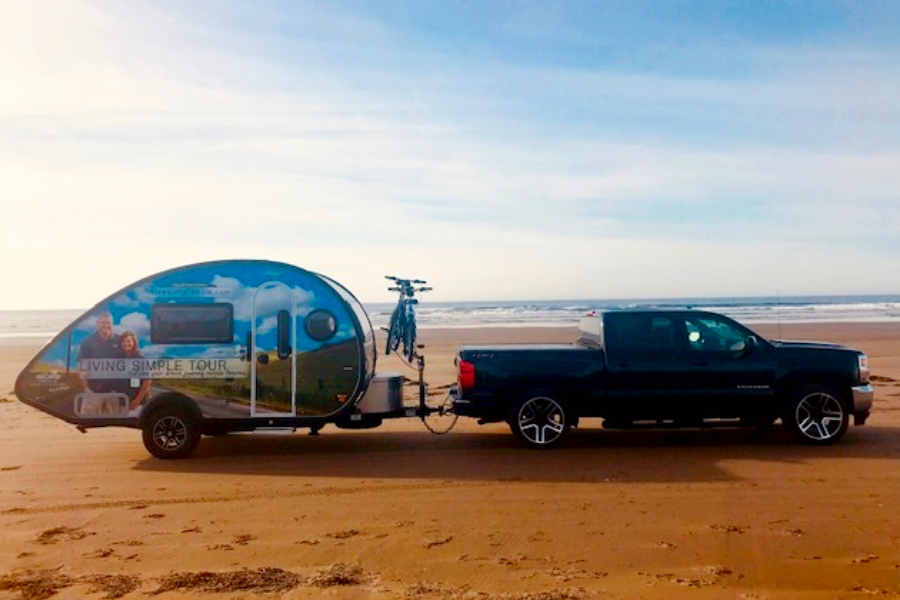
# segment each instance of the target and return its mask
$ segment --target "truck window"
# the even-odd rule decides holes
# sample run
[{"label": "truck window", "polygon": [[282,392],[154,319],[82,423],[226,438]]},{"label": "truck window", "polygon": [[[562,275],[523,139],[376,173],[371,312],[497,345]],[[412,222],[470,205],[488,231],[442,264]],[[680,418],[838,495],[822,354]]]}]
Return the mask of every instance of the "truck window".
[{"label": "truck window", "polygon": [[676,334],[677,330],[676,323],[672,317],[664,315],[630,314],[618,315],[605,332],[607,346],[612,358],[630,360],[653,360],[674,358],[681,348]]},{"label": "truck window", "polygon": [[731,351],[736,344],[747,342],[745,333],[728,322],[708,316],[688,316],[685,321],[688,348],[694,352],[722,352]]},{"label": "truck window", "polygon": [[233,305],[229,303],[208,303],[204,304],[161,304],[153,305],[151,311],[151,340],[153,344],[229,344],[233,342]]}]

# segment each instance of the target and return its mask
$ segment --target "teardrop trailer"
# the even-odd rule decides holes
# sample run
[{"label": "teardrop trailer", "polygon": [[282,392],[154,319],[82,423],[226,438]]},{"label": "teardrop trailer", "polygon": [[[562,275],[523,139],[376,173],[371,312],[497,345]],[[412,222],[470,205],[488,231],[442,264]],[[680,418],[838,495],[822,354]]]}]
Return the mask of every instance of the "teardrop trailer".
[{"label": "teardrop trailer", "polygon": [[142,279],[100,302],[57,335],[29,362],[16,381],[16,395],[25,403],[77,426],[83,432],[89,428],[119,426],[141,429],[146,450],[160,459],[181,458],[191,454],[202,436],[263,429],[308,428],[313,434],[327,424],[354,429],[376,427],[386,418],[426,416],[442,409],[425,406],[424,359],[411,349],[409,356],[419,363],[419,407],[403,406],[403,377],[396,373],[375,374],[376,352],[373,326],[361,304],[349,291],[331,278],[290,265],[268,261],[232,260],[189,265]]}]

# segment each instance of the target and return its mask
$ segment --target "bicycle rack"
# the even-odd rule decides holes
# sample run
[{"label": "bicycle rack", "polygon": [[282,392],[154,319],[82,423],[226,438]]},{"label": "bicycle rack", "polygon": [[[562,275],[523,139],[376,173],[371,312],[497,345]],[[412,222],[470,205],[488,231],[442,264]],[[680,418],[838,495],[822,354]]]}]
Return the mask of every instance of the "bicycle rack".
[{"label": "bicycle rack", "polygon": [[[427,405],[427,384],[424,377],[424,372],[426,363],[424,354],[420,351],[424,350],[424,344],[418,344],[413,338],[413,350],[411,358],[415,361],[415,367],[418,377],[417,383],[418,387],[418,406],[414,409],[407,409],[407,416],[418,416],[429,430],[433,433],[445,433],[451,430],[456,422],[456,418],[445,431],[435,431],[426,421],[427,416],[437,413],[440,417],[450,412],[445,410],[445,402],[438,407],[431,407]],[[431,287],[424,287],[426,281],[415,279],[403,279],[392,276],[385,277],[395,283],[396,287],[388,287],[389,291],[399,291],[400,297],[397,310],[401,309],[405,303],[414,306],[419,303],[414,297],[416,292],[430,291]],[[388,328],[388,335],[390,338],[391,332]]]}]

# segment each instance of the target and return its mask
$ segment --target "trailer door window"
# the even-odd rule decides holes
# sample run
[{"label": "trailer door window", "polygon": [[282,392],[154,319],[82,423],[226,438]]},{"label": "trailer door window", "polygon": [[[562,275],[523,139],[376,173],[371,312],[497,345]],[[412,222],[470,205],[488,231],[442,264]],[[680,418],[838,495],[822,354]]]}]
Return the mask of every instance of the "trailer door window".
[{"label": "trailer door window", "polygon": [[291,342],[291,314],[286,310],[280,310],[277,314],[277,337],[278,341],[277,352],[280,360],[284,360],[291,356],[292,351]]},{"label": "trailer door window", "polygon": [[151,340],[153,344],[230,344],[233,340],[233,305],[226,303],[216,303],[212,304],[160,304],[152,306],[151,321]]}]

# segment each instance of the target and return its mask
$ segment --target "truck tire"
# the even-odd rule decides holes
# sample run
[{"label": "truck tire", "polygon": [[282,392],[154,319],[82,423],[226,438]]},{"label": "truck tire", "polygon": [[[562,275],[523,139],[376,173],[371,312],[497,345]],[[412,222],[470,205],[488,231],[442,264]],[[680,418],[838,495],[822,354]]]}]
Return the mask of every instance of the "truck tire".
[{"label": "truck tire", "polygon": [[167,404],[155,409],[143,420],[142,431],[143,442],[147,450],[154,456],[161,459],[178,459],[188,457],[194,450],[201,439],[201,430],[199,421],[183,407],[173,404]]},{"label": "truck tire", "polygon": [[512,431],[523,444],[530,448],[536,449],[551,448],[561,443],[568,433],[572,425],[572,416],[565,403],[546,390],[535,390],[521,396],[514,404],[508,420]]},{"label": "truck tire", "polygon": [[796,439],[803,443],[814,445],[826,445],[838,442],[847,430],[849,423],[849,413],[846,403],[838,393],[828,386],[820,385],[809,385],[799,388],[792,396],[783,419],[784,424]]}]

